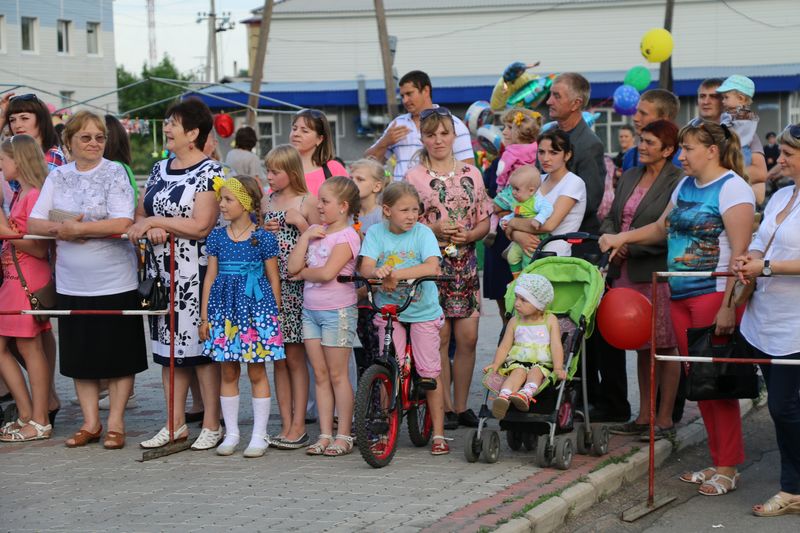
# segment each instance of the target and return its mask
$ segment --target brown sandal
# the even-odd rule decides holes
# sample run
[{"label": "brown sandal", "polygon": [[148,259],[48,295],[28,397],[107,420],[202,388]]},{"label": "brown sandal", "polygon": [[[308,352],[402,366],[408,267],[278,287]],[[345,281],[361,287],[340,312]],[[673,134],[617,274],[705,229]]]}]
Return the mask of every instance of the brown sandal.
[{"label": "brown sandal", "polygon": [[122,449],[125,445],[125,438],[126,436],[124,432],[108,431],[104,440],[103,445],[105,449],[113,450],[118,449]]},{"label": "brown sandal", "polygon": [[101,425],[97,432],[91,433],[82,429],[75,433],[71,438],[72,442],[65,441],[65,445],[70,448],[80,447],[85,446],[89,443],[98,442],[102,435],[103,429]]}]

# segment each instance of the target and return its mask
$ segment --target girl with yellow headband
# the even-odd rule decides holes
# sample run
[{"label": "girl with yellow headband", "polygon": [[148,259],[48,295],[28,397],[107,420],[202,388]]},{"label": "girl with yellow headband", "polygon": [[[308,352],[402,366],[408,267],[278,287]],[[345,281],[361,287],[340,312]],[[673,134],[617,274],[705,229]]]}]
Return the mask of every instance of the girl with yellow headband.
[{"label": "girl with yellow headband", "polygon": [[214,187],[222,216],[231,223],[227,226],[214,229],[207,239],[208,264],[202,293],[201,308],[200,338],[205,342],[204,355],[221,364],[222,374],[220,400],[226,433],[224,440],[217,448],[217,455],[232,455],[239,442],[238,412],[239,408],[239,379],[242,363],[247,363],[247,371],[251,382],[254,423],[251,440],[244,453],[244,457],[261,457],[268,447],[266,434],[271,398],[265,363],[285,359],[279,314],[281,299],[277,256],[278,248],[276,237],[261,227],[261,186],[255,178],[240,176],[226,179],[219,177],[214,178]]}]

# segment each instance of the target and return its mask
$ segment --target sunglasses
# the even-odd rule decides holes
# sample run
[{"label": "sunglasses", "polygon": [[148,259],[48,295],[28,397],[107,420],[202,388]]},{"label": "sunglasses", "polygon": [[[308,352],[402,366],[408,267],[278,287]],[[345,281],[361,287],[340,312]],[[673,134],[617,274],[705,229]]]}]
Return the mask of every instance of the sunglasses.
[{"label": "sunglasses", "polygon": [[443,116],[444,117],[448,117],[453,116],[448,108],[439,106],[439,107],[426,109],[420,112],[420,119],[424,120],[433,115]]},{"label": "sunglasses", "polygon": [[704,129],[713,137],[713,133],[706,127],[713,124],[718,125],[722,128],[725,139],[727,140],[731,138],[731,134],[730,129],[728,124],[724,123],[717,124],[713,122],[705,120],[699,117],[697,117],[690,121],[688,125],[693,128]]},{"label": "sunglasses", "polygon": [[9,100],[10,102],[17,101],[30,101],[39,102],[38,98],[35,94],[31,93],[26,93],[28,94],[19,95],[14,97]]},{"label": "sunglasses", "polygon": [[107,139],[106,135],[98,134],[93,136],[89,134],[84,134],[77,137],[77,138],[81,143],[86,144],[90,143],[93,140],[99,144],[104,144]]},{"label": "sunglasses", "polygon": [[302,109],[295,114],[296,117],[308,115],[316,119],[326,118],[326,115],[321,111],[314,109]]},{"label": "sunglasses", "polygon": [[783,130],[788,132],[794,139],[800,140],[800,124],[796,124],[794,125],[789,125]]}]

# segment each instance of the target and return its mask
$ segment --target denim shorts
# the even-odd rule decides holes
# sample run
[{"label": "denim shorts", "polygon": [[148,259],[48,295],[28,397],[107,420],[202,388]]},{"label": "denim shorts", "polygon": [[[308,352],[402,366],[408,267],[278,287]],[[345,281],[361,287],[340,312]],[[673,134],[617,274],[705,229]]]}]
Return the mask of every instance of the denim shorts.
[{"label": "denim shorts", "polygon": [[358,313],[356,306],[350,306],[345,308],[330,310],[315,310],[303,309],[302,317],[303,335],[304,339],[321,339],[322,346],[352,348],[356,332]]}]

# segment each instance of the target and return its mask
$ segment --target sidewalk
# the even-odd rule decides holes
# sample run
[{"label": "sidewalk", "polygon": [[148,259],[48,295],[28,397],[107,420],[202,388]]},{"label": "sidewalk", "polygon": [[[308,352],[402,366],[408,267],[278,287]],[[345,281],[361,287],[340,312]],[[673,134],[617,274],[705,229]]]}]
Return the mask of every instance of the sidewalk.
[{"label": "sidewalk", "polygon": [[[128,438],[126,449],[109,452],[96,443],[81,449],[67,449],[62,442],[79,427],[79,409],[68,402],[74,395],[71,381],[57,375],[57,386],[64,402],[51,441],[0,446],[0,506],[5,530],[82,531],[134,530],[138,531],[191,530],[218,531],[279,529],[297,531],[475,531],[512,526],[525,512],[536,513],[578,491],[582,503],[573,513],[591,505],[598,497],[616,489],[626,475],[631,478],[646,472],[646,463],[620,463],[615,457],[646,454],[646,446],[629,438],[612,437],[609,455],[599,458],[577,455],[569,471],[536,468],[532,452],[511,452],[502,434],[500,459],[496,464],[467,463],[462,453],[467,428],[451,432],[451,455],[432,457],[428,448],[414,448],[403,429],[396,457],[388,468],[371,469],[357,453],[339,458],[309,458],[301,451],[269,450],[264,458],[218,457],[212,452],[185,452],[142,464],[138,442],[154,434],[165,422],[159,367],[152,365],[136,379],[137,408],[127,412]],[[501,325],[494,303],[485,300],[470,407],[477,410],[483,400],[479,370],[492,359]],[[250,402],[242,400],[242,439],[249,439]],[[268,431],[274,434],[280,429],[275,403]],[[246,376],[242,382],[242,398],[250,396]],[[315,437],[320,428],[315,424],[309,426],[310,437]],[[687,409],[686,420],[696,419],[697,411]],[[199,434],[199,427],[192,426],[192,436]],[[525,531],[533,526],[525,518]],[[546,530],[544,522],[536,530]]]}]

